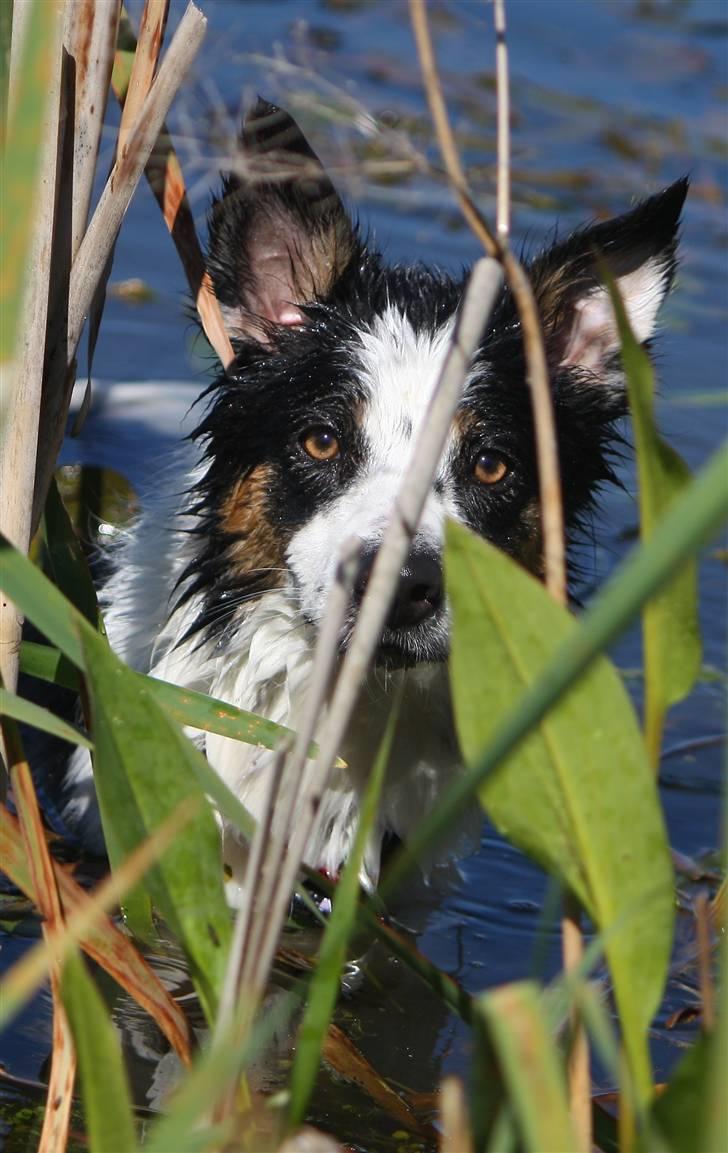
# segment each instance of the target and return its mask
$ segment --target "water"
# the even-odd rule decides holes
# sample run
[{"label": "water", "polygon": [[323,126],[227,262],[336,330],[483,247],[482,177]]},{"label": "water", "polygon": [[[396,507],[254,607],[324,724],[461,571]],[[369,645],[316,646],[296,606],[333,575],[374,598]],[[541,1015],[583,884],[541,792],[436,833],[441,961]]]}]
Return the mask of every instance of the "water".
[{"label": "water", "polygon": [[[665,325],[659,347],[661,427],[693,468],[698,468],[725,435],[727,366],[728,22],[724,2],[511,0],[508,8],[513,110],[514,235],[534,247],[557,225],[562,232],[591,217],[613,214],[686,172],[691,174],[678,286],[663,314]],[[388,154],[402,161],[410,148],[437,162],[404,3],[391,0],[270,3],[205,0],[209,26],[206,44],[174,118],[178,142],[201,228],[213,176],[239,112],[258,92],[308,117],[317,103],[337,111],[310,134],[326,161],[354,174],[343,189],[392,259],[419,259],[458,269],[478,253],[441,179],[415,172],[400,182],[360,171],[380,158],[367,129],[369,114],[384,118],[389,127]],[[110,297],[93,369],[102,382],[127,381],[124,389],[102,385],[84,436],[65,448],[65,459],[112,465],[141,487],[181,428],[186,411],[205,378],[202,351],[183,312],[184,285],[177,258],[150,193],[142,186],[129,212],[116,253],[113,281],[142,276],[155,297],[142,305]],[[539,871],[486,826],[479,854],[462,863],[462,880],[443,894],[416,886],[399,915],[418,931],[420,948],[471,991],[530,974],[547,885]],[[469,1060],[467,1033],[398,964],[380,957],[374,962],[379,988],[368,987],[344,1007],[362,1048],[382,1074],[412,1089],[430,1091],[444,1071],[465,1071]],[[705,675],[691,697],[668,719],[662,789],[672,842],[678,850],[699,857],[719,845],[721,745],[700,743],[724,730],[724,681]],[[430,4],[443,78],[459,140],[484,210],[493,217],[494,114],[491,9],[473,1]],[[319,1123],[369,1149],[394,1148],[396,1123],[372,1109],[362,1094],[323,1084],[316,1101]],[[596,518],[592,579],[603,580],[624,553],[637,522],[633,474],[624,467],[625,490],[608,493]],[[49,1004],[42,994],[1,1044],[0,1057],[17,1077],[39,1078],[48,1052]],[[713,546],[702,560],[701,585],[706,670],[723,668],[725,652],[725,559]],[[137,1099],[147,1101],[162,1047],[125,999],[117,998],[114,1014],[128,1036]],[[659,1079],[691,1035],[691,1026],[666,1030],[665,1018],[685,996],[673,983],[657,1025],[655,1051]],[[627,671],[640,667],[639,636],[635,630],[616,647],[615,660]],[[547,973],[558,968],[558,936],[548,928],[539,963]],[[21,951],[32,928],[25,922],[3,944],[5,964]],[[6,1100],[10,1113],[33,1099],[20,1091]],[[32,1148],[32,1138],[17,1131],[9,1148]],[[637,677],[629,682],[638,702],[642,688]],[[170,29],[183,7],[173,0]]]}]

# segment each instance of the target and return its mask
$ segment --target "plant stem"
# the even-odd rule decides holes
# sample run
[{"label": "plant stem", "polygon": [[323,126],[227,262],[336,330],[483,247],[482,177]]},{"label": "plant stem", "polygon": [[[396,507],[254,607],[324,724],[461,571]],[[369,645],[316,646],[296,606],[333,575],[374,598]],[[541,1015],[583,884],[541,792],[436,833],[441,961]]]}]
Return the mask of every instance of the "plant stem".
[{"label": "plant stem", "polygon": [[488,254],[501,263],[520,316],[526,360],[526,374],[534,417],[544,549],[544,573],[548,590],[560,601],[565,601],[566,575],[563,511],[556,431],[547,364],[540,319],[530,283],[520,263],[509,248],[506,237],[496,238],[475,204],[462,167],[444,100],[430,35],[425,0],[410,0],[410,12],[427,96],[444,165],[464,217]]}]

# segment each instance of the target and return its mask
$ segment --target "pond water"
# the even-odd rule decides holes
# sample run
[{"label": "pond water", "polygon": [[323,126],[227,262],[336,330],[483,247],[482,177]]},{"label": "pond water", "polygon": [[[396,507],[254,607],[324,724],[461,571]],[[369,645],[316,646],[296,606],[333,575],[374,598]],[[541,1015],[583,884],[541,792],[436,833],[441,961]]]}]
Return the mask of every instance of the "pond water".
[{"label": "pond water", "polygon": [[[552,230],[621,211],[634,199],[689,173],[693,182],[685,213],[679,282],[666,308],[659,350],[661,427],[694,469],[704,461],[727,432],[728,221],[728,20],[724,0],[550,0],[510,0],[508,8],[513,111],[514,235],[534,247]],[[477,255],[477,245],[460,220],[443,181],[425,173],[375,175],[373,162],[385,156],[401,163],[414,150],[436,161],[405,4],[399,0],[202,0],[209,22],[207,40],[173,119],[178,144],[201,229],[209,192],[241,109],[259,92],[310,119],[312,141],[325,159],[351,173],[343,189],[390,256],[459,268]],[[112,282],[140,276],[154,295],[142,303],[110,295],[93,368],[99,382],[94,409],[81,437],[66,444],[63,460],[117,468],[141,491],[178,433],[190,403],[205,381],[204,353],[184,312],[184,284],[177,258],[151,195],[143,186],[130,209],[117,249]],[[486,825],[479,854],[461,863],[461,878],[441,891],[416,885],[397,915],[419,935],[419,948],[471,991],[559,966],[557,931],[542,921],[547,886],[539,871]],[[724,717],[726,614],[725,551],[710,547],[701,566],[705,671],[693,695],[668,719],[661,782],[672,844],[699,859],[719,845],[721,748]],[[467,1033],[396,962],[375,960],[378,983],[346,1003],[345,1012],[356,1041],[381,1073],[412,1089],[430,1091],[444,1072],[468,1070]],[[485,3],[433,1],[429,6],[445,87],[461,147],[486,214],[493,215],[494,120],[492,12]],[[597,544],[587,552],[588,588],[607,577],[632,539],[637,519],[632,468],[624,462],[624,489],[606,493],[594,525]],[[369,1109],[365,1098],[321,1086],[315,1119],[365,1150],[395,1148],[397,1123]],[[0,1044],[0,1059],[16,1077],[42,1078],[49,1045],[49,1002],[42,994]],[[118,1001],[116,1016],[131,1041],[133,1077],[139,1103],[153,1103],[159,1087],[159,1043],[126,1002]],[[658,1080],[691,1036],[690,1027],[665,1029],[667,1016],[690,995],[691,973],[672,983],[654,1032]],[[635,630],[616,647],[615,657],[640,702],[639,636]],[[26,931],[18,925],[2,952],[5,965],[24,947]],[[33,1148],[32,1135],[17,1128],[7,1136],[7,1149]],[[367,129],[372,115],[388,125],[384,153]],[[8,1095],[11,1113],[27,1101],[19,1088]],[[173,0],[170,27],[179,19],[183,5]]]}]

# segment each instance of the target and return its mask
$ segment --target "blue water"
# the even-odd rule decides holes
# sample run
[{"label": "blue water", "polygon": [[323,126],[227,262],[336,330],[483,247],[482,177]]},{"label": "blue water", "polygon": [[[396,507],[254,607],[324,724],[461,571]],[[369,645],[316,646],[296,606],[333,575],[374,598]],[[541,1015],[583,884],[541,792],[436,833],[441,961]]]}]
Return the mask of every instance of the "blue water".
[{"label": "blue water", "polygon": [[[681,267],[659,346],[660,420],[665,433],[694,469],[701,465],[728,430],[725,390],[728,383],[728,219],[728,17],[724,1],[631,3],[626,0],[511,0],[508,6],[513,115],[514,237],[533,249],[554,230],[618,212],[687,171],[693,183],[684,218]],[[259,93],[298,112],[324,160],[349,173],[341,188],[392,259],[418,259],[457,269],[479,254],[441,178],[416,171],[398,183],[361,172],[361,161],[372,157],[367,117],[384,117],[391,130],[384,155],[400,159],[408,154],[397,133],[407,132],[415,152],[437,164],[405,3],[400,0],[288,0],[203,0],[209,24],[206,42],[172,119],[200,229],[221,153],[225,154],[240,110]],[[138,382],[124,406],[95,412],[81,441],[66,447],[65,458],[111,463],[139,484],[165,444],[174,439],[191,394],[171,381],[205,382],[204,361],[183,310],[185,287],[176,255],[149,190],[142,186],[128,214],[117,249],[112,281],[141,276],[156,295],[144,305],[109,298],[93,370],[102,380]],[[471,991],[529,974],[545,889],[544,878],[519,853],[486,828],[480,853],[462,864],[462,881],[443,896],[417,889],[401,915],[421,931],[420,946]],[[493,38],[489,5],[463,1],[430,4],[446,94],[473,182],[486,214],[494,214]],[[382,965],[385,998],[364,999],[357,1010],[363,1046],[381,1071],[414,1088],[431,1088],[442,1071],[468,1067],[467,1037],[455,1020],[444,1015],[394,963]],[[719,844],[721,747],[694,748],[695,741],[724,731],[724,682],[705,679],[669,719],[665,746],[681,749],[663,762],[663,797],[674,846],[697,856]],[[621,557],[637,519],[631,465],[624,463],[624,490],[608,493],[596,521],[592,579],[603,580]],[[713,547],[700,568],[706,667],[725,666],[726,566]],[[36,1078],[45,1043],[37,1012],[16,1036],[14,1072]],[[655,1051],[662,1072],[688,1030],[661,1031]],[[639,667],[639,638],[636,631],[618,645],[614,657],[625,670]],[[546,935],[545,971],[558,965],[556,934]],[[380,1135],[359,1138],[370,1147],[386,1147],[386,1124]],[[183,8],[173,0],[170,32]],[[166,387],[142,388],[150,380],[170,382]],[[640,682],[630,681],[639,702]]]}]

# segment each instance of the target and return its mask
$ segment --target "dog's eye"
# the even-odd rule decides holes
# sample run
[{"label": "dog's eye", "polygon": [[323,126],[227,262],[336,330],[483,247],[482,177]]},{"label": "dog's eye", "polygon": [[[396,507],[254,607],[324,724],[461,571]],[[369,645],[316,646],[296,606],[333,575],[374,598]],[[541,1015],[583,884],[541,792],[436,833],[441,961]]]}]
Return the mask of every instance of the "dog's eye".
[{"label": "dog's eye", "polygon": [[476,457],[473,471],[475,479],[481,484],[492,486],[503,480],[509,471],[509,466],[503,457],[493,451],[484,450]]},{"label": "dog's eye", "polygon": [[306,431],[302,436],[300,442],[307,455],[316,461],[332,461],[340,455],[340,443],[332,429],[325,427],[316,427]]}]

